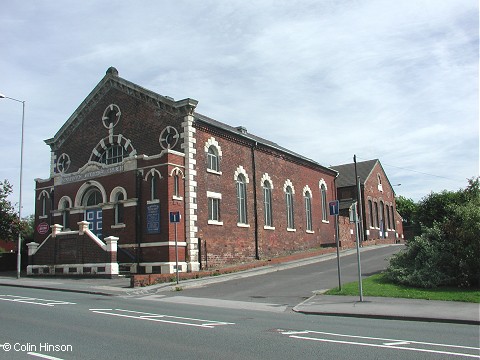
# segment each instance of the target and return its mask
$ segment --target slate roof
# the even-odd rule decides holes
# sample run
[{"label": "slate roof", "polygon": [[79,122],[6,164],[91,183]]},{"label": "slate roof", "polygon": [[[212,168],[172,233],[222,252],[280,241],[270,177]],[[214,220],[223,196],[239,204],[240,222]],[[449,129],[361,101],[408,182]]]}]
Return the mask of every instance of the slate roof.
[{"label": "slate roof", "polygon": [[[355,172],[355,163],[346,164],[335,166],[330,167],[339,172],[338,177],[336,181],[337,188],[354,186],[356,185]],[[360,178],[361,185],[363,185],[368,177],[369,177],[375,166],[379,160],[377,159],[370,160],[361,162],[357,162],[357,173]]]},{"label": "slate roof", "polygon": [[195,112],[194,115],[196,121],[200,121],[205,123],[211,126],[219,128],[223,130],[257,143],[258,143],[276,150],[292,156],[301,160],[322,168],[325,170],[334,174],[336,171],[331,168],[326,167],[311,159],[303,156],[279,145],[276,143],[265,139],[247,132],[245,128],[241,127],[233,127],[227,124],[218,121],[201,114]]}]

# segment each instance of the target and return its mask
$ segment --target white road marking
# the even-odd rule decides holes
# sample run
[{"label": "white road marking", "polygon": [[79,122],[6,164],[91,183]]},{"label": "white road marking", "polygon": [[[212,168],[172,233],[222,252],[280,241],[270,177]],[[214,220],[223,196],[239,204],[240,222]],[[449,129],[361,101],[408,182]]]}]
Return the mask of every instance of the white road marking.
[{"label": "white road marking", "polygon": [[206,298],[201,298],[181,296],[166,297],[163,295],[150,295],[138,299],[172,303],[179,304],[184,304],[200,306],[206,306],[233,309],[262,311],[273,312],[285,312],[288,306],[269,303],[264,303],[241,301]]},{"label": "white road marking", "polygon": [[113,316],[128,318],[151,321],[158,322],[181,325],[196,327],[207,328],[214,328],[217,326],[234,325],[235,323],[226,322],[192,318],[174,316],[162,314],[155,314],[135,311],[122,309],[88,309],[95,313]]},{"label": "white road marking", "polygon": [[63,360],[63,359],[47,355],[33,352],[29,352],[26,354],[38,357],[49,360]]},{"label": "white road marking", "polygon": [[52,307],[56,305],[71,305],[75,304],[75,303],[63,301],[44,299],[28,297],[13,295],[0,295],[0,300],[4,301],[17,302],[22,303],[33,304],[43,306],[50,306]]},{"label": "white road marking", "polygon": [[[322,342],[372,347],[383,348],[430,353],[476,358],[480,358],[480,355],[468,353],[466,351],[473,350],[480,354],[480,348],[456,345],[435,343],[413,341],[407,340],[387,339],[381,338],[331,333],[305,330],[299,331],[288,331],[278,330],[281,334],[289,336],[290,338]],[[425,348],[401,346],[403,345],[423,346]],[[465,350],[465,352],[454,352],[449,349]],[[341,340],[335,338],[342,338],[353,339],[351,340]],[[299,335],[311,334],[311,336],[301,336]],[[362,339],[358,341],[354,341],[357,339]],[[442,351],[440,348],[446,349]]]}]

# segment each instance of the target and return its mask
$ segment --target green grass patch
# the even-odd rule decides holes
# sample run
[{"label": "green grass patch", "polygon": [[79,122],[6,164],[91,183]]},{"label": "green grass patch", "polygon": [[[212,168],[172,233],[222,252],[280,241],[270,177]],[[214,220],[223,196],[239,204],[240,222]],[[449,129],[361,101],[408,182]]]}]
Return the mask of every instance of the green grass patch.
[{"label": "green grass patch", "polygon": [[[480,289],[447,288],[438,288],[432,289],[416,288],[399,285],[388,282],[382,273],[378,273],[362,280],[363,296],[402,298],[434,300],[470,302],[475,303],[480,303]],[[358,282],[342,284],[342,291],[337,288],[329,290],[324,294],[331,295],[342,295],[359,296]]]}]

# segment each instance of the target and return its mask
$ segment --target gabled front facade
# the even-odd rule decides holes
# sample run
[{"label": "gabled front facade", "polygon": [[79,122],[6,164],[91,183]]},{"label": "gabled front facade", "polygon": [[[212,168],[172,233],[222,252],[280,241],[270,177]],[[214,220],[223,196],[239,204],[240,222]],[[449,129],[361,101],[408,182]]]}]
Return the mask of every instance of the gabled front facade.
[{"label": "gabled front facade", "polygon": [[[173,273],[178,259],[179,271],[196,271],[203,265],[218,266],[223,264],[275,256],[281,254],[334,243],[333,223],[327,216],[327,203],[335,197],[334,179],[336,172],[268,141],[250,134],[242,127],[235,128],[194,112],[198,101],[192,99],[176,100],[152,92],[119,77],[116,68],[110,68],[105,76],[52,139],[45,140],[51,149],[51,166],[49,179],[36,179],[35,243],[39,245],[32,253],[32,273],[42,274],[47,264],[49,274],[59,268],[75,274],[82,273],[82,265],[86,261],[102,263],[103,255],[90,259],[90,245],[78,246],[82,235],[76,229],[86,220],[90,231],[85,232],[104,250],[108,247],[102,239],[118,239],[117,259],[120,267],[131,272],[148,273]],[[179,213],[181,217],[178,227],[170,221],[170,213]]]},{"label": "gabled front facade", "polygon": [[[395,198],[395,192],[379,160],[375,159],[357,163],[357,172],[360,182],[360,188],[362,208],[362,224],[364,236],[364,240],[376,240],[380,239],[389,240],[403,239],[403,233],[402,220],[396,209]],[[340,201],[343,227],[343,240],[349,240],[353,232],[348,220],[348,208],[356,200],[355,163],[343,164],[345,165],[334,166],[331,168],[339,172],[336,182],[338,200]],[[349,228],[349,232],[344,230]]]}]

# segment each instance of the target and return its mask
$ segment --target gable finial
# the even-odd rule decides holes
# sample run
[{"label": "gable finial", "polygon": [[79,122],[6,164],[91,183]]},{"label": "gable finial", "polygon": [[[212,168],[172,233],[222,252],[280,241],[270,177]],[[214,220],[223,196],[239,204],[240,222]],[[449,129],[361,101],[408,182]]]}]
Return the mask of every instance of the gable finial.
[{"label": "gable finial", "polygon": [[106,74],[110,74],[114,76],[118,76],[118,70],[114,67],[112,66],[107,69]]}]

